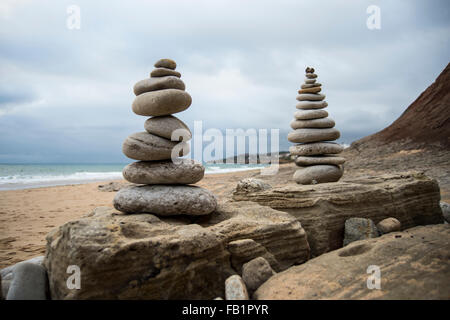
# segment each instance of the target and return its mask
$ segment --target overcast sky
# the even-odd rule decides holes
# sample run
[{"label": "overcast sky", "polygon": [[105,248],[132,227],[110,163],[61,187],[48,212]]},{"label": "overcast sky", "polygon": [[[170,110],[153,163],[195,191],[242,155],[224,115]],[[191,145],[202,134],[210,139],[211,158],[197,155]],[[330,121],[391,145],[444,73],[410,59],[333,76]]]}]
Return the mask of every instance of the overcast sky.
[{"label": "overcast sky", "polygon": [[[343,0],[339,1],[249,1],[171,1],[36,1],[2,0],[0,6],[0,162],[127,162],[120,150],[126,135],[143,130],[144,118],[131,112],[134,83],[149,76],[155,61],[164,57],[174,59],[193,101],[190,108],[177,115],[193,129],[194,120],[203,120],[203,128],[280,128],[280,149],[287,150],[290,144],[286,138],[295,108],[297,91],[303,83],[305,66],[313,66],[316,70],[329,106],[327,110],[341,133],[340,143],[348,143],[384,128],[395,120],[419,94],[429,86],[450,61],[450,1]],[[366,21],[370,14],[365,11],[369,5],[377,5],[381,10],[381,30],[368,30]],[[71,5],[78,5],[81,11],[81,29],[67,29],[67,7]]]}]

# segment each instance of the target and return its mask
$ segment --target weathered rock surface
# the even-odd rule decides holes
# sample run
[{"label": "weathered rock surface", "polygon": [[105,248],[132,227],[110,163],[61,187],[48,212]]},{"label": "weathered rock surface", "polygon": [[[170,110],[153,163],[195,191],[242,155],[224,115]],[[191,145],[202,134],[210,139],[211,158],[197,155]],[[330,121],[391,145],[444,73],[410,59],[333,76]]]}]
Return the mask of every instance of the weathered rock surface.
[{"label": "weathered rock surface", "polygon": [[185,215],[192,215],[196,216],[209,214],[215,210],[217,205],[217,201],[214,195],[208,190],[196,186],[182,185],[141,185],[124,188],[120,190],[116,195],[113,202],[115,208],[120,211],[127,213],[152,213],[162,216]]},{"label": "weathered rock surface", "polygon": [[319,142],[315,143],[310,143],[292,146],[288,149],[292,155],[307,156],[327,154],[337,154],[343,151],[344,147],[336,143],[330,142]]},{"label": "weathered rock surface", "polygon": [[396,219],[391,217],[385,219],[381,221],[376,225],[377,229],[380,234],[380,235],[392,232],[401,231],[401,222]]},{"label": "weathered rock surface", "polygon": [[314,256],[342,247],[345,221],[350,218],[355,217],[369,218],[377,223],[386,218],[393,217],[400,221],[404,229],[420,225],[443,223],[442,213],[439,205],[440,195],[439,185],[436,181],[418,173],[408,172],[403,174],[383,175],[376,177],[368,177],[354,178],[350,181],[312,185],[300,185],[294,184],[259,192],[233,195],[234,201],[253,201],[265,206],[290,213],[296,217],[308,234],[308,241],[311,247],[311,251]]},{"label": "weathered rock surface", "polygon": [[174,89],[165,89],[161,90],[142,93],[136,97],[132,105],[133,112],[139,115],[146,116],[162,116],[169,115],[186,110],[192,104],[192,98],[188,93],[182,90]]},{"label": "weathered rock surface", "polygon": [[[145,130],[150,133],[173,141],[188,141],[192,138],[192,134],[190,130],[186,124],[182,121],[176,117],[169,115],[171,116],[166,116],[154,117],[147,119],[144,125]],[[181,136],[177,135],[172,138],[172,133],[176,130],[186,130]],[[185,140],[182,139],[185,138]]]},{"label": "weathered rock surface", "polygon": [[123,170],[123,177],[128,181],[138,184],[193,184],[199,181],[203,178],[205,169],[203,165],[195,160],[187,159],[178,159],[179,163],[175,164],[171,160],[161,161],[150,161],[152,162],[143,161],[132,163],[126,166]]},{"label": "weathered rock surface", "polygon": [[249,295],[245,284],[242,278],[238,275],[233,275],[226,279],[225,284],[225,300],[249,300]]},{"label": "weathered rock surface", "polygon": [[181,156],[185,155],[184,149],[186,149],[186,155],[189,151],[189,145],[185,142],[172,141],[146,132],[138,132],[127,137],[124,142],[122,148],[123,153],[128,157],[132,159],[145,161],[166,160],[171,159],[173,149],[179,144],[185,148],[180,147],[177,156]]},{"label": "weathered rock surface", "polygon": [[8,293],[6,297],[7,300],[45,300],[47,297],[47,290],[48,286],[46,270],[43,266],[34,263],[22,262],[16,265],[13,270],[13,276]]},{"label": "weathered rock surface", "polygon": [[298,110],[294,113],[294,117],[299,120],[308,120],[313,119],[324,118],[328,117],[328,112],[325,110],[318,109],[316,110]]},{"label": "weathered rock surface", "polygon": [[308,143],[326,141],[332,141],[337,139],[340,137],[340,133],[337,129],[333,128],[303,128],[301,129],[296,129],[288,134],[288,141],[295,143]]},{"label": "weathered rock surface", "polygon": [[[450,298],[450,225],[440,224],[412,228],[402,232],[390,233],[378,238],[363,240],[355,242],[344,248],[322,255],[299,266],[295,266],[272,277],[257,290],[253,297],[260,299],[273,299],[277,300],[294,299],[298,300],[313,299],[446,299]],[[367,284],[370,274],[367,270],[370,265],[377,265],[380,269],[381,283],[381,290],[373,289],[368,289]]]},{"label": "weathered rock surface", "polygon": [[293,177],[294,181],[300,184],[306,185],[311,184],[332,182],[336,182],[342,177],[343,173],[343,168],[339,166],[333,165],[328,165],[322,164],[320,165],[314,165],[301,168],[296,170]]},{"label": "weathered rock surface", "polygon": [[3,297],[7,297],[10,286],[10,285],[13,279],[13,271],[17,265],[18,266],[21,263],[25,262],[35,264],[41,266],[43,262],[44,258],[44,256],[39,256],[32,258],[13,265],[2,269],[0,271],[0,275],[2,279],[1,290],[3,294]]},{"label": "weathered rock surface", "polygon": [[133,90],[136,96],[146,92],[161,90],[166,89],[172,89],[185,90],[185,85],[183,81],[179,78],[174,76],[165,76],[167,77],[149,78],[140,81],[135,84]]},{"label": "weathered rock surface", "polygon": [[[234,257],[227,248],[229,243],[241,239],[251,239],[272,255],[282,270],[307,260],[309,255],[309,248],[306,238],[306,234],[298,221],[288,214],[249,202],[221,204],[213,214],[197,219],[193,225],[187,217],[159,218],[150,214],[125,215],[106,207],[94,209],[94,212],[78,220],[69,222],[51,232],[47,237],[47,249],[44,263],[48,271],[51,295],[53,299],[211,299],[223,295],[225,289],[225,279],[238,272],[232,268],[230,261]],[[68,265],[78,265],[82,271],[81,290],[69,290],[66,285],[67,275],[66,270]]]},{"label": "weathered rock surface", "polygon": [[277,259],[263,246],[257,242],[251,239],[242,239],[229,242],[227,247],[231,255],[231,265],[238,273],[242,274],[242,268],[243,264],[254,259],[258,257],[262,257],[266,259],[269,263],[273,269],[278,271],[282,269]]},{"label": "weathered rock surface", "polygon": [[243,265],[242,270],[242,278],[248,290],[251,294],[257,289],[272,276],[276,273],[274,271],[271,267],[268,261],[262,257],[258,257],[250,261]]},{"label": "weathered rock surface", "polygon": [[271,185],[261,180],[253,178],[247,178],[238,182],[233,192],[235,193],[239,193],[241,192],[245,193],[250,192],[255,192],[267,190],[271,188],[272,188]]},{"label": "weathered rock surface", "polygon": [[344,238],[343,245],[345,246],[355,241],[378,237],[379,235],[378,231],[375,224],[371,219],[361,218],[354,218],[346,219],[345,223],[344,234]]}]

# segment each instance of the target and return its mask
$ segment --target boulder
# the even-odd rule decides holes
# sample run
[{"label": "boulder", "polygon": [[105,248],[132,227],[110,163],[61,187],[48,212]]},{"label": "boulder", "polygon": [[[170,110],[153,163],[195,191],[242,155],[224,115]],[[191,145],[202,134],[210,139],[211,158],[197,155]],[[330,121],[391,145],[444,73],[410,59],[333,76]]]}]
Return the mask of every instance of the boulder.
[{"label": "boulder", "polygon": [[268,261],[262,257],[258,257],[250,261],[243,265],[242,272],[242,278],[248,290],[251,294],[257,289],[272,276],[276,273],[274,271],[271,267]]},{"label": "boulder", "polygon": [[226,279],[225,284],[225,300],[249,300],[249,295],[245,284],[242,278],[238,275],[233,275]]},{"label": "boulder", "polygon": [[344,234],[344,225],[346,220],[353,217],[367,218],[377,223],[386,218],[393,217],[399,220],[404,228],[409,228],[420,225],[443,223],[443,218],[439,204],[440,196],[439,186],[436,180],[431,179],[420,173],[407,172],[402,174],[383,175],[375,177],[362,177],[340,182],[311,185],[303,185],[291,184],[286,186],[258,192],[241,193],[233,195],[234,201],[253,201],[265,206],[287,212],[296,217],[308,234],[308,241],[311,247],[313,257],[342,247]]},{"label": "boulder", "polygon": [[34,263],[22,262],[16,265],[13,270],[13,277],[6,299],[9,300],[45,300],[47,297],[47,290],[48,286],[46,270],[43,266]]},{"label": "boulder", "polygon": [[214,195],[208,190],[197,186],[183,185],[139,185],[122,189],[114,196],[113,204],[116,209],[125,213],[152,213],[162,216],[185,215],[197,216],[209,214],[215,210],[217,205],[217,201]]},{"label": "boulder", "polygon": [[175,163],[170,160],[156,161],[141,161],[132,163],[126,166],[123,170],[123,177],[128,181],[138,184],[192,184],[198,182],[203,178],[205,169],[201,163],[191,159],[178,159],[180,163]]},{"label": "boulder", "polygon": [[233,192],[234,193],[242,193],[255,192],[267,190],[272,188],[271,185],[259,179],[251,178],[245,178],[247,179],[240,180],[236,186]]},{"label": "boulder", "polygon": [[[238,273],[231,264],[234,255],[228,249],[228,243],[242,239],[251,239],[273,256],[282,271],[293,265],[305,262],[309,256],[309,247],[305,233],[298,221],[288,214],[249,202],[223,203],[210,215],[198,218],[178,217],[163,218],[150,214],[122,214],[108,207],[97,208],[91,213],[78,220],[69,222],[50,232],[47,237],[47,245],[44,263],[48,271],[51,295],[52,299],[213,299],[225,293],[225,280],[230,276]],[[71,290],[66,287],[67,275],[66,270],[69,265],[78,265],[81,271],[81,290]]]},{"label": "boulder", "polygon": [[394,218],[390,217],[381,221],[376,225],[377,229],[380,234],[380,235],[401,230],[401,222]]},{"label": "boulder", "polygon": [[[390,233],[377,238],[357,241],[341,249],[324,254],[301,265],[292,267],[287,270],[272,277],[257,290],[252,297],[262,300],[270,299],[279,300],[292,299],[296,300],[319,299],[378,299],[389,300],[440,299],[447,300],[450,296],[450,226],[445,224],[415,227],[401,232]],[[373,286],[376,266],[380,272],[380,290]]]},{"label": "boulder", "polygon": [[[6,297],[8,293],[10,286],[11,283],[13,279],[13,270],[20,264],[18,263],[5,268],[4,268],[0,270],[0,275],[2,279],[2,281],[0,289],[2,291],[3,297],[7,298]],[[43,264],[44,256],[39,256],[20,262],[21,263],[25,262],[35,264],[40,266]]]},{"label": "boulder", "polygon": [[365,239],[379,237],[378,231],[375,225],[371,219],[361,218],[350,218],[345,221],[344,238],[343,245],[345,246],[352,242]]}]

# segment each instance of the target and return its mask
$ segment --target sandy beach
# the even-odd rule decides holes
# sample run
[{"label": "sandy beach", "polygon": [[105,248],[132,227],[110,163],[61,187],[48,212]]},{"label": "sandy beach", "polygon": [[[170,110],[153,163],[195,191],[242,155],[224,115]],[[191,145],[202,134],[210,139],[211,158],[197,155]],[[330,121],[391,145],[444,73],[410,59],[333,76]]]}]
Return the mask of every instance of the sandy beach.
[{"label": "sandy beach", "polygon": [[[0,191],[0,269],[16,263],[45,253],[46,234],[53,229],[69,221],[77,219],[86,214],[96,207],[103,206],[112,206],[112,201],[116,192],[106,192],[98,190],[98,186],[107,182],[92,182],[92,183],[20,190]],[[216,195],[219,201],[225,201],[229,199],[234,188],[241,179],[253,177],[266,181],[275,187],[293,183],[292,177],[295,167],[292,163],[281,164],[278,173],[272,176],[261,175],[259,169],[245,171],[214,174],[207,174],[197,185],[208,189]],[[448,186],[441,184],[441,196],[443,201],[450,202],[450,194]],[[359,175],[357,171],[350,170],[344,175],[343,180],[351,179],[352,175]],[[367,169],[366,174],[378,174]],[[125,182],[119,180],[115,182]]]}]

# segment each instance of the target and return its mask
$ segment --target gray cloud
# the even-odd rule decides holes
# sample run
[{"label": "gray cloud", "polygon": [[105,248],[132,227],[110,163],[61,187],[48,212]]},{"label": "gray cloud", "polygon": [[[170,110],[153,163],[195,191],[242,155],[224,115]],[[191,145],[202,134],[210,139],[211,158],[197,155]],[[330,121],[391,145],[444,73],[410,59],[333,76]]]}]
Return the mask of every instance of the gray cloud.
[{"label": "gray cloud", "polygon": [[[75,1],[81,7],[81,30],[66,29],[66,9],[73,1],[6,1],[0,7],[0,162],[28,161],[47,162],[61,161],[108,162],[124,161],[120,144],[128,134],[143,130],[143,118],[132,113],[130,107],[133,100],[132,85],[148,76],[154,62],[163,56],[175,59],[193,101],[191,108],[178,115],[192,127],[195,120],[204,120],[204,128],[280,128],[281,150],[289,147],[286,137],[295,108],[295,94],[303,81],[305,65],[313,65],[317,71],[329,104],[329,112],[342,134],[341,142],[347,143],[377,131],[390,124],[437,76],[449,61],[450,7],[447,1],[304,1],[178,1],[128,1],[122,4],[108,1]],[[381,9],[381,30],[368,30],[366,26],[366,7],[376,3]]]}]

